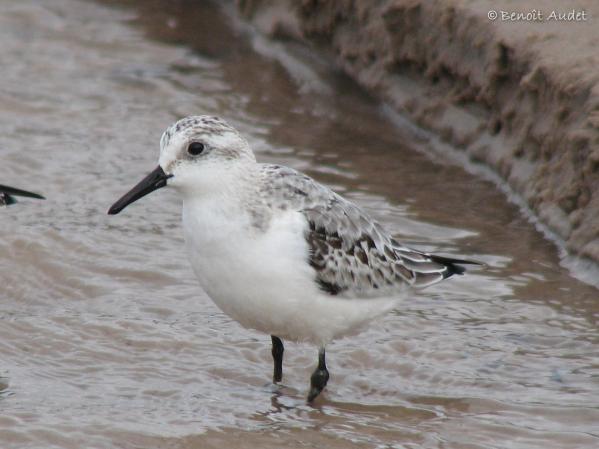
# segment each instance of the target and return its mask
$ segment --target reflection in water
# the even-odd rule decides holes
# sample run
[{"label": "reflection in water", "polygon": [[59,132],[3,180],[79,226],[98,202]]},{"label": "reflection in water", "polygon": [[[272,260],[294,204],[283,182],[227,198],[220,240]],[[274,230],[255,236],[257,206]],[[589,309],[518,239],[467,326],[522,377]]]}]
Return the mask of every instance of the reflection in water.
[{"label": "reflection in water", "polygon": [[[360,92],[350,81],[298,49],[290,53],[250,33],[214,6],[185,1],[113,2],[0,0],[0,60],[5,62],[0,83],[0,127],[3,182],[42,189],[48,200],[3,209],[0,215],[0,405],[0,442],[2,447],[332,447],[469,447],[552,448],[597,446],[598,290],[578,282],[560,266],[555,250],[492,185],[426,153],[427,139],[388,122],[379,105]],[[160,132],[178,117],[199,113],[221,115],[248,137],[260,160],[282,163],[304,171],[357,202],[403,240],[424,250],[484,260],[490,267],[423,291],[361,335],[332,344],[328,356],[333,383],[316,407],[305,405],[306,380],[314,364],[312,348],[289,344],[286,353],[284,387],[274,393],[265,386],[271,365],[269,338],[240,328],[217,310],[199,288],[185,258],[176,196],[165,189],[130,208],[127,218],[104,215],[112,200],[155,163]]]}]

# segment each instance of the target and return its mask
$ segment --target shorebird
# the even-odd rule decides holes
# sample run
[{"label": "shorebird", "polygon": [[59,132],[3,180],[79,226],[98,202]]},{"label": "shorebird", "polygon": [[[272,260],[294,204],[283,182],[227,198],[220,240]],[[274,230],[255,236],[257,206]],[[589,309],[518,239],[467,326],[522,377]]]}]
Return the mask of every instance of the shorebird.
[{"label": "shorebird", "polygon": [[45,199],[44,197],[38,194],[34,193],[8,186],[0,185],[0,206],[15,204],[16,200],[13,196],[18,196],[34,198],[39,199]]},{"label": "shorebird", "polygon": [[304,174],[283,166],[258,163],[246,140],[232,127],[216,116],[190,116],[177,121],[164,132],[160,141],[159,165],[109,209],[108,214],[117,214],[128,205],[155,190],[167,186],[176,189],[183,198],[182,221],[188,255],[195,273],[205,291],[222,311],[245,327],[271,335],[274,366],[273,383],[282,381],[283,340],[311,342],[319,347],[317,367],[311,376],[308,402],[313,402],[330,380],[325,358],[325,346],[334,339],[358,332],[371,320],[395,308],[410,289],[428,286],[465,271],[462,265],[476,262],[439,256],[408,248],[393,238],[359,207]]}]

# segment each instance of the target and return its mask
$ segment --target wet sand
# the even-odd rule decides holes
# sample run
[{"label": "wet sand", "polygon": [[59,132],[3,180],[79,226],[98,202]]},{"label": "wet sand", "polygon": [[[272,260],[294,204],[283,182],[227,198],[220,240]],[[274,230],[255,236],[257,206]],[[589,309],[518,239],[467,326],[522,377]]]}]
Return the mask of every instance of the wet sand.
[{"label": "wet sand", "polygon": [[[229,12],[210,5],[190,9],[188,3],[113,2],[7,0],[0,3],[0,56],[4,69],[0,83],[0,149],[4,169],[2,182],[42,192],[47,201],[25,200],[0,212],[0,448],[27,448],[366,447],[413,448],[594,448],[597,444],[598,290],[580,282],[562,266],[556,250],[492,183],[466,172],[459,164],[427,151],[429,140],[408,124],[391,120],[384,107],[328,63],[297,47],[291,51],[254,33]],[[401,239],[423,250],[484,260],[489,267],[421,292],[360,336],[335,342],[328,351],[332,382],[314,408],[304,403],[308,379],[316,361],[314,348],[290,343],[286,348],[284,387],[274,392],[269,384],[272,369],[269,337],[243,329],[222,314],[202,292],[187,263],[180,225],[180,205],[174,193],[164,189],[113,218],[105,214],[109,205],[157,163],[159,134],[175,119],[194,112],[222,115],[246,135],[260,160],[281,163],[305,171],[363,206]]]},{"label": "wet sand", "polygon": [[437,151],[447,152],[446,145],[456,149],[472,160],[492,169],[536,216],[540,223],[573,255],[599,262],[598,222],[599,218],[599,123],[598,119],[599,103],[599,3],[592,0],[576,0],[566,4],[557,0],[502,2],[483,0],[461,1],[408,0],[364,1],[349,5],[342,0],[327,2],[275,2],[267,0],[245,0],[238,3],[241,12],[260,30],[271,37],[296,40],[318,48],[358,83],[404,116],[441,138]]}]

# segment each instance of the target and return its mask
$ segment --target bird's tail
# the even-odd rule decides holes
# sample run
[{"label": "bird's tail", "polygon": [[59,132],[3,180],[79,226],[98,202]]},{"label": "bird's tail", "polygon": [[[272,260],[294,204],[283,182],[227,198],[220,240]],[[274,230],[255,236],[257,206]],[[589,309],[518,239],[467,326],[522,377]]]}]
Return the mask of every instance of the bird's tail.
[{"label": "bird's tail", "polygon": [[484,266],[485,264],[477,261],[460,259],[449,258],[441,256],[433,255],[427,255],[431,260],[446,267],[448,269],[444,273],[443,278],[447,278],[453,275],[462,275],[467,269],[461,265],[475,265]]}]

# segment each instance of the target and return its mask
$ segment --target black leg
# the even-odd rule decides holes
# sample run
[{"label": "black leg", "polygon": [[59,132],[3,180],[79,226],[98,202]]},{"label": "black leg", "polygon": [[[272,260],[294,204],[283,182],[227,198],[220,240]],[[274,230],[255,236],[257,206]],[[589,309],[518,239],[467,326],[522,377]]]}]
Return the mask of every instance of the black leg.
[{"label": "black leg", "polygon": [[276,336],[272,335],[271,337],[272,341],[272,354],[274,362],[273,383],[281,382],[282,378],[282,368],[284,348],[282,340]]},{"label": "black leg", "polygon": [[311,377],[311,388],[307,400],[311,402],[319,395],[326,385],[329,379],[329,373],[326,366],[325,357],[325,351],[324,347],[319,350],[319,361],[317,369],[313,373]]}]

